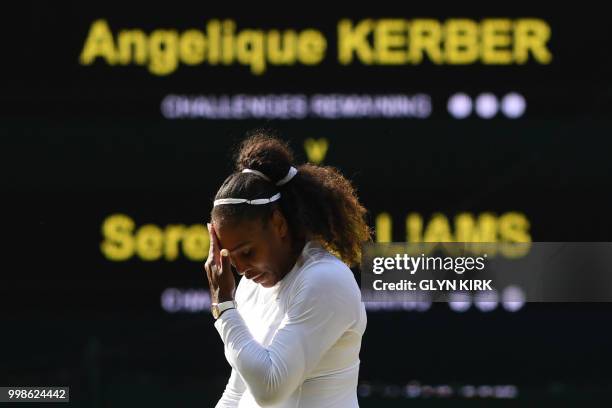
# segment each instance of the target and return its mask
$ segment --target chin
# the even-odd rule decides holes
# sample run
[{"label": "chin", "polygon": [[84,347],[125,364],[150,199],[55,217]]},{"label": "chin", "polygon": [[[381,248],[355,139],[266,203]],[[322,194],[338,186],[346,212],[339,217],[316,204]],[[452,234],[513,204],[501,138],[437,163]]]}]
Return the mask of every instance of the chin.
[{"label": "chin", "polygon": [[277,282],[264,281],[259,283],[262,287],[267,288],[274,286],[276,283]]}]

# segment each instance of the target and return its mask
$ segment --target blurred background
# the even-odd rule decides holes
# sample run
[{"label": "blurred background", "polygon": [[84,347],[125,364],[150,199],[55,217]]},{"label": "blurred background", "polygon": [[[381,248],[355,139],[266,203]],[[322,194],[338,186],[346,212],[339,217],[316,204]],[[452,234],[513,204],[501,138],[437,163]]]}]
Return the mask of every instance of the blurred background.
[{"label": "blurred background", "polygon": [[[610,23],[600,12],[539,11],[532,7],[491,8],[426,6],[342,8],[335,12],[297,4],[285,9],[260,5],[252,10],[233,4],[84,4],[23,2],[17,15],[5,15],[0,101],[3,231],[3,263],[0,287],[0,385],[71,386],[71,405],[89,407],[156,406],[215,406],[230,373],[209,309],[210,302],[202,266],[208,251],[206,225],[216,189],[232,170],[231,149],[250,130],[264,128],[291,142],[299,161],[336,166],[355,183],[378,241],[476,241],[499,242],[562,241],[609,241],[612,222],[610,191],[612,114]],[[505,304],[502,297],[493,304],[471,299],[448,303],[367,304],[368,325],[362,344],[359,395],[361,407],[532,405],[570,401],[596,407],[612,401],[610,304]]]}]

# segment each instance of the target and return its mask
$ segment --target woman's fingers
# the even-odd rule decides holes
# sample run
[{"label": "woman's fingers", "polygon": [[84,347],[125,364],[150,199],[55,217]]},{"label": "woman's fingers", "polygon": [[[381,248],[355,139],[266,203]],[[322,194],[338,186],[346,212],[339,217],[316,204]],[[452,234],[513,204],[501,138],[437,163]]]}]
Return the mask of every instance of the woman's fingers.
[{"label": "woman's fingers", "polygon": [[211,293],[211,299],[215,304],[220,301],[233,299],[233,294],[235,290],[235,282],[231,267],[230,253],[227,249],[220,249],[220,244],[212,223],[208,223],[207,226],[209,230],[210,242],[209,256],[204,266],[206,271]]},{"label": "woman's fingers", "polygon": [[212,287],[216,284],[216,277],[214,276],[215,260],[215,249],[216,251],[215,242],[215,236],[213,228],[211,223],[207,223],[207,226],[209,234],[209,252],[208,257],[204,265],[204,268],[209,282],[209,286]]},{"label": "woman's fingers", "polygon": [[209,260],[211,262],[214,258],[214,239],[212,227],[211,223],[207,223],[207,227],[209,234],[209,252],[207,260],[207,264]]},{"label": "woman's fingers", "polygon": [[219,292],[219,297],[228,300],[233,299],[235,288],[235,281],[231,266],[230,254],[227,249],[223,249],[220,251],[221,265],[221,269],[218,274]]},{"label": "woman's fingers", "polygon": [[220,266],[219,251],[219,243],[213,223],[208,223],[209,239],[209,257],[214,263],[216,265]]},{"label": "woman's fingers", "polygon": [[223,274],[227,273],[231,274],[232,273],[231,268],[231,264],[229,255],[229,251],[227,249],[223,249],[220,251],[221,259],[221,273]]}]

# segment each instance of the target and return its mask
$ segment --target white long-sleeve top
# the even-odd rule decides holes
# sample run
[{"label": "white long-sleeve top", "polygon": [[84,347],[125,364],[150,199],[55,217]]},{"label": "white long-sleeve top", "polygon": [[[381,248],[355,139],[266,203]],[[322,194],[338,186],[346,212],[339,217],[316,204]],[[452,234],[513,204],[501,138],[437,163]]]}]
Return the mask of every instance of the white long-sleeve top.
[{"label": "white long-sleeve top", "polygon": [[366,327],[366,314],[358,286],[350,269],[315,241],[308,241],[295,265],[287,275],[273,287],[265,288],[251,280],[241,279],[236,292],[237,309],[226,310],[214,324],[225,345],[225,355],[232,368],[231,375],[223,395],[217,404],[216,408],[252,408],[257,407],[294,408],[358,408],[356,392],[358,376],[361,339]]}]

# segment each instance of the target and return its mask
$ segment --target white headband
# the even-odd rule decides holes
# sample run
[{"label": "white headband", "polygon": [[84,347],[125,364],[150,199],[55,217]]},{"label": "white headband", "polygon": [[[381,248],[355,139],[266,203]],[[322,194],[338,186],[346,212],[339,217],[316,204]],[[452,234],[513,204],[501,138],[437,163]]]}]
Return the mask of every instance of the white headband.
[{"label": "white headband", "polygon": [[250,200],[238,198],[227,198],[215,200],[213,206],[224,204],[239,204],[244,203],[248,204],[257,205],[267,204],[273,202],[277,200],[281,197],[281,193],[277,193],[270,198],[262,199],[258,199]]},{"label": "white headband", "polygon": [[[278,200],[281,196],[280,192],[269,198],[265,199],[255,199],[251,200],[240,198],[227,198],[215,200],[213,206],[225,204],[240,204],[244,203],[254,205],[258,205],[267,204]],[[282,179],[275,183],[277,186],[281,186],[285,184],[291,180],[298,172],[295,167],[291,166],[286,176]],[[261,177],[270,182],[272,181],[265,175],[261,171],[246,168],[248,169],[242,169],[242,173],[252,173],[257,175]]]},{"label": "white headband", "polygon": [[[291,166],[286,176],[280,180],[275,183],[275,185],[280,186],[284,185],[288,182],[296,175],[298,171],[295,167]],[[252,173],[257,175],[261,177],[270,182],[271,182],[270,178],[261,172],[257,170],[247,168],[242,170],[242,173]]]},{"label": "white headband", "polygon": [[295,167],[291,166],[286,176],[282,179],[276,182],[277,187],[278,186],[281,186],[285,184],[291,180],[297,173],[298,171]]},{"label": "white headband", "polygon": [[257,175],[263,178],[267,181],[271,182],[271,181],[266,175],[261,172],[257,170],[249,169],[248,168],[242,170],[242,173],[252,173]]}]

